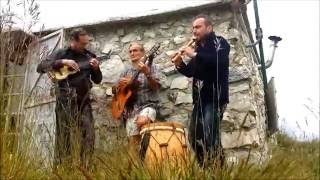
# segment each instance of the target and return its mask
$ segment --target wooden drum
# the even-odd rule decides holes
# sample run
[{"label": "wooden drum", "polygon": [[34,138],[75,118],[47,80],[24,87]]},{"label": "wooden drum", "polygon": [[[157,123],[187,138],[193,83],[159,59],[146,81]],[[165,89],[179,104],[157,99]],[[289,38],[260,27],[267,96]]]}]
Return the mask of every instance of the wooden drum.
[{"label": "wooden drum", "polygon": [[140,151],[140,156],[146,164],[156,164],[160,162],[164,162],[164,160],[168,160],[171,162],[181,162],[181,160],[186,158],[189,153],[187,146],[187,139],[184,127],[180,124],[172,122],[159,122],[157,123],[153,123],[143,126],[140,132],[142,136]]}]

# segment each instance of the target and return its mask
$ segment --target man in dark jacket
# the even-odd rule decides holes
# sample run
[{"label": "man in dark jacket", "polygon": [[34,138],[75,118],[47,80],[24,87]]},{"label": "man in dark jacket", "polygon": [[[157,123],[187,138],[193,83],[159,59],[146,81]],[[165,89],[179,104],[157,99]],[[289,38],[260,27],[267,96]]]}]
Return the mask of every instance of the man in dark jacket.
[{"label": "man in dark jacket", "polygon": [[[92,114],[92,110],[89,97],[89,93],[92,86],[92,81],[97,84],[101,82],[102,78],[102,74],[99,67],[99,63],[94,54],[85,49],[89,42],[89,38],[87,32],[80,28],[72,31],[71,34],[71,42],[69,47],[65,49],[61,49],[55,52],[37,66],[37,72],[42,73],[57,70],[64,66],[67,66],[71,69],[77,70],[77,73],[70,75],[66,78],[57,82],[56,93],[56,121],[55,156],[54,164],[57,165],[63,162],[66,158],[70,159],[74,145],[80,144],[80,154],[82,165],[87,167],[92,155],[94,148],[95,137],[94,126],[94,120]],[[74,139],[79,140],[75,142]]]},{"label": "man in dark jacket", "polygon": [[193,77],[193,104],[194,104],[191,121],[189,129],[190,135],[190,140],[192,147],[196,153],[199,163],[203,165],[205,159],[219,156],[219,160],[223,161],[223,153],[221,145],[220,124],[226,104],[229,102],[228,86],[229,66],[229,55],[230,47],[227,41],[223,38],[215,35],[211,22],[206,16],[197,16],[193,22],[193,37],[195,40],[196,44],[195,48],[191,47],[185,47],[181,49],[182,56],[183,58],[174,62],[178,71],[182,74],[188,77]]}]

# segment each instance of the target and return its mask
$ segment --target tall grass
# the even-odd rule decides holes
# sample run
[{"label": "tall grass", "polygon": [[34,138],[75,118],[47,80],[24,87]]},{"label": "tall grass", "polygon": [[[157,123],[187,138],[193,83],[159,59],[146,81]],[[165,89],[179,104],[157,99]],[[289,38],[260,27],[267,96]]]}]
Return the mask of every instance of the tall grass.
[{"label": "tall grass", "polygon": [[[82,168],[78,158],[79,151],[74,148],[72,160],[64,163],[55,168],[43,157],[38,154],[38,147],[34,142],[31,130],[24,127],[17,128],[10,130],[12,114],[12,101],[11,96],[4,95],[12,93],[14,89],[13,85],[14,80],[9,82],[4,76],[7,72],[8,57],[14,57],[11,63],[18,64],[20,60],[19,55],[22,51],[13,50],[12,43],[0,35],[1,39],[0,88],[0,148],[0,179],[28,179],[32,180],[37,179],[320,179],[319,152],[319,140],[304,142],[298,141],[290,137],[283,133],[279,133],[276,138],[278,143],[271,148],[272,156],[270,160],[259,166],[253,164],[249,164],[245,159],[236,164],[229,164],[222,168],[217,168],[210,166],[203,168],[199,167],[195,159],[192,155],[186,159],[185,164],[164,164],[153,167],[148,167],[133,153],[127,151],[127,145],[122,130],[115,134],[116,138],[110,138],[100,139],[101,144],[109,144],[108,148],[100,149],[95,149],[93,161],[89,169]],[[4,18],[9,21],[4,21],[3,15],[1,19],[0,33],[3,34],[3,28],[11,26],[9,17]],[[24,134],[20,133],[17,137],[12,135],[13,132],[18,133],[22,128],[26,129]],[[18,149],[17,142],[18,139],[22,140],[20,144]],[[14,15],[7,12],[9,16]],[[38,13],[33,12],[34,16]],[[38,8],[32,8],[34,11]]]},{"label": "tall grass", "polygon": [[192,155],[183,165],[171,164],[163,164],[159,166],[151,167],[147,166],[136,156],[127,150],[125,139],[118,141],[101,143],[113,143],[112,147],[108,149],[96,149],[90,169],[83,169],[78,161],[74,161],[60,165],[56,169],[51,166],[46,166],[40,156],[34,155],[30,156],[30,152],[34,147],[25,148],[18,153],[12,153],[9,151],[1,151],[1,179],[319,179],[319,145],[319,141],[301,142],[293,139],[284,134],[277,134],[277,145],[272,146],[272,158],[260,166],[246,163],[246,160],[241,161],[237,164],[230,164],[222,168],[214,168],[212,165],[205,168],[200,168]]}]

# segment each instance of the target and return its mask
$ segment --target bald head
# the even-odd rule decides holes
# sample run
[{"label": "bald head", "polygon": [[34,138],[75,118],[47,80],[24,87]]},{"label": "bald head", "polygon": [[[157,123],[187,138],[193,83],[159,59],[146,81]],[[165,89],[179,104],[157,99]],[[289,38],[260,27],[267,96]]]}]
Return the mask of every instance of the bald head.
[{"label": "bald head", "polygon": [[193,35],[197,41],[201,41],[205,36],[213,31],[212,23],[211,22],[208,16],[202,15],[198,15],[200,16],[195,17],[192,25],[193,27]]}]

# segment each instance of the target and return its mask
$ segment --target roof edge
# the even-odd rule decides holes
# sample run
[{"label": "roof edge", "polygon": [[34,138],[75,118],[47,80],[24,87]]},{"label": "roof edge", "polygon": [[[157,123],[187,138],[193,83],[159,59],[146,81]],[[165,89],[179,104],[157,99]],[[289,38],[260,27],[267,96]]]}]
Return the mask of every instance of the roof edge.
[{"label": "roof edge", "polygon": [[233,0],[214,0],[213,2],[192,6],[190,6],[173,10],[164,11],[152,13],[146,15],[121,17],[112,17],[104,21],[99,21],[91,23],[84,23],[76,25],[68,26],[63,26],[55,28],[50,28],[42,31],[34,32],[36,34],[42,34],[42,33],[46,34],[50,33],[59,29],[68,29],[80,27],[88,27],[96,25],[114,23],[121,23],[132,22],[147,19],[145,18],[150,18],[163,15],[168,15],[192,10],[205,9],[219,6],[224,5],[230,4]]}]

